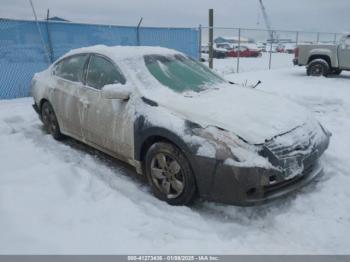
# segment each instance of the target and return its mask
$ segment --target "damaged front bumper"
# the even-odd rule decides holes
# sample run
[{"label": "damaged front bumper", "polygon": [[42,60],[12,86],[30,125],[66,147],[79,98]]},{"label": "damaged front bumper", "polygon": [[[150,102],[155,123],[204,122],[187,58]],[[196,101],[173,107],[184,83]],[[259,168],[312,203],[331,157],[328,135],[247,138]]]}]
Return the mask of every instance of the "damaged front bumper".
[{"label": "damaged front bumper", "polygon": [[222,203],[243,206],[248,206],[260,204],[276,199],[291,193],[306,185],[322,173],[322,166],[318,159],[310,165],[301,173],[289,179],[283,179],[284,174],[276,170],[256,167],[241,167],[225,165],[222,161],[201,157],[196,158],[198,168],[196,172],[200,172],[202,185],[199,185],[201,195],[203,199]]},{"label": "damaged front bumper", "polygon": [[330,134],[325,133],[322,140],[317,143],[312,145],[312,150],[297,158],[302,163],[302,168],[292,175],[288,171],[288,164],[284,165],[280,163],[291,163],[281,158],[278,163],[279,169],[250,166],[228,165],[225,161],[214,158],[210,158],[202,156],[195,156],[193,160],[193,168],[196,175],[199,192],[202,198],[206,200],[241,206],[248,206],[260,204],[284,196],[293,192],[306,185],[322,173],[322,166],[319,159],[323,153],[328,147]]}]

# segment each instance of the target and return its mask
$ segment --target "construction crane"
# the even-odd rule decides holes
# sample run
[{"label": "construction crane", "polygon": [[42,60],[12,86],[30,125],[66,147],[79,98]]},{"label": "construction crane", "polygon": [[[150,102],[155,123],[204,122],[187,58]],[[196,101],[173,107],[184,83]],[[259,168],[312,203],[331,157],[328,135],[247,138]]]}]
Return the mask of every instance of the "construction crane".
[{"label": "construction crane", "polygon": [[274,34],[271,27],[271,23],[270,22],[267,14],[266,9],[262,1],[263,0],[259,0],[259,1],[261,8],[265,24],[268,31],[268,34],[271,41],[274,41]]}]

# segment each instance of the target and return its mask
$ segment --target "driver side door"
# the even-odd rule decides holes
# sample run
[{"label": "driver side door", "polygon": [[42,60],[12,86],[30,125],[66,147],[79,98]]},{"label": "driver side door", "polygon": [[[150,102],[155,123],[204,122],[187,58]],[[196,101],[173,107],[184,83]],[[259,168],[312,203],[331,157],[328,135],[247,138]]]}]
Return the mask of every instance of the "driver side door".
[{"label": "driver side door", "polygon": [[133,155],[133,140],[132,105],[127,101],[119,99],[107,99],[102,96],[102,88],[106,85],[116,84],[123,85],[127,83],[125,78],[116,64],[106,57],[98,54],[91,54],[88,63],[86,71],[86,78],[84,86],[81,90],[80,95],[81,103],[80,105],[82,114],[81,119],[82,119],[83,135],[84,139],[100,148],[113,154],[120,158],[130,159]]}]

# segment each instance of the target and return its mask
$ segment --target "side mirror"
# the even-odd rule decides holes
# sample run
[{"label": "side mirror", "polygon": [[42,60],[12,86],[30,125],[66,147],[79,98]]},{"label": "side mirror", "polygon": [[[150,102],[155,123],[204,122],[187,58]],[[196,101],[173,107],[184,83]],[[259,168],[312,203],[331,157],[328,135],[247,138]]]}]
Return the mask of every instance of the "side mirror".
[{"label": "side mirror", "polygon": [[120,84],[113,84],[111,85],[107,85],[102,88],[102,97],[106,99],[113,99],[128,100],[131,94],[131,90],[129,86]]}]

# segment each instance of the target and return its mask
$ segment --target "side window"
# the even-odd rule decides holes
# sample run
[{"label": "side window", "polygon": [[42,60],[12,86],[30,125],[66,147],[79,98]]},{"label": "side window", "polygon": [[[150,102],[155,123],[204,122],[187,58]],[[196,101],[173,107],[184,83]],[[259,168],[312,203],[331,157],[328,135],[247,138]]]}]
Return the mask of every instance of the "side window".
[{"label": "side window", "polygon": [[58,63],[54,69],[54,74],[65,79],[76,82],[83,82],[83,71],[87,56],[86,54],[82,55],[77,55],[70,57],[64,59]]},{"label": "side window", "polygon": [[89,64],[87,72],[86,84],[91,87],[98,89],[100,89],[104,86],[110,84],[116,84],[118,83],[125,84],[126,81],[124,77],[120,72],[111,62],[100,56],[92,55]]}]

